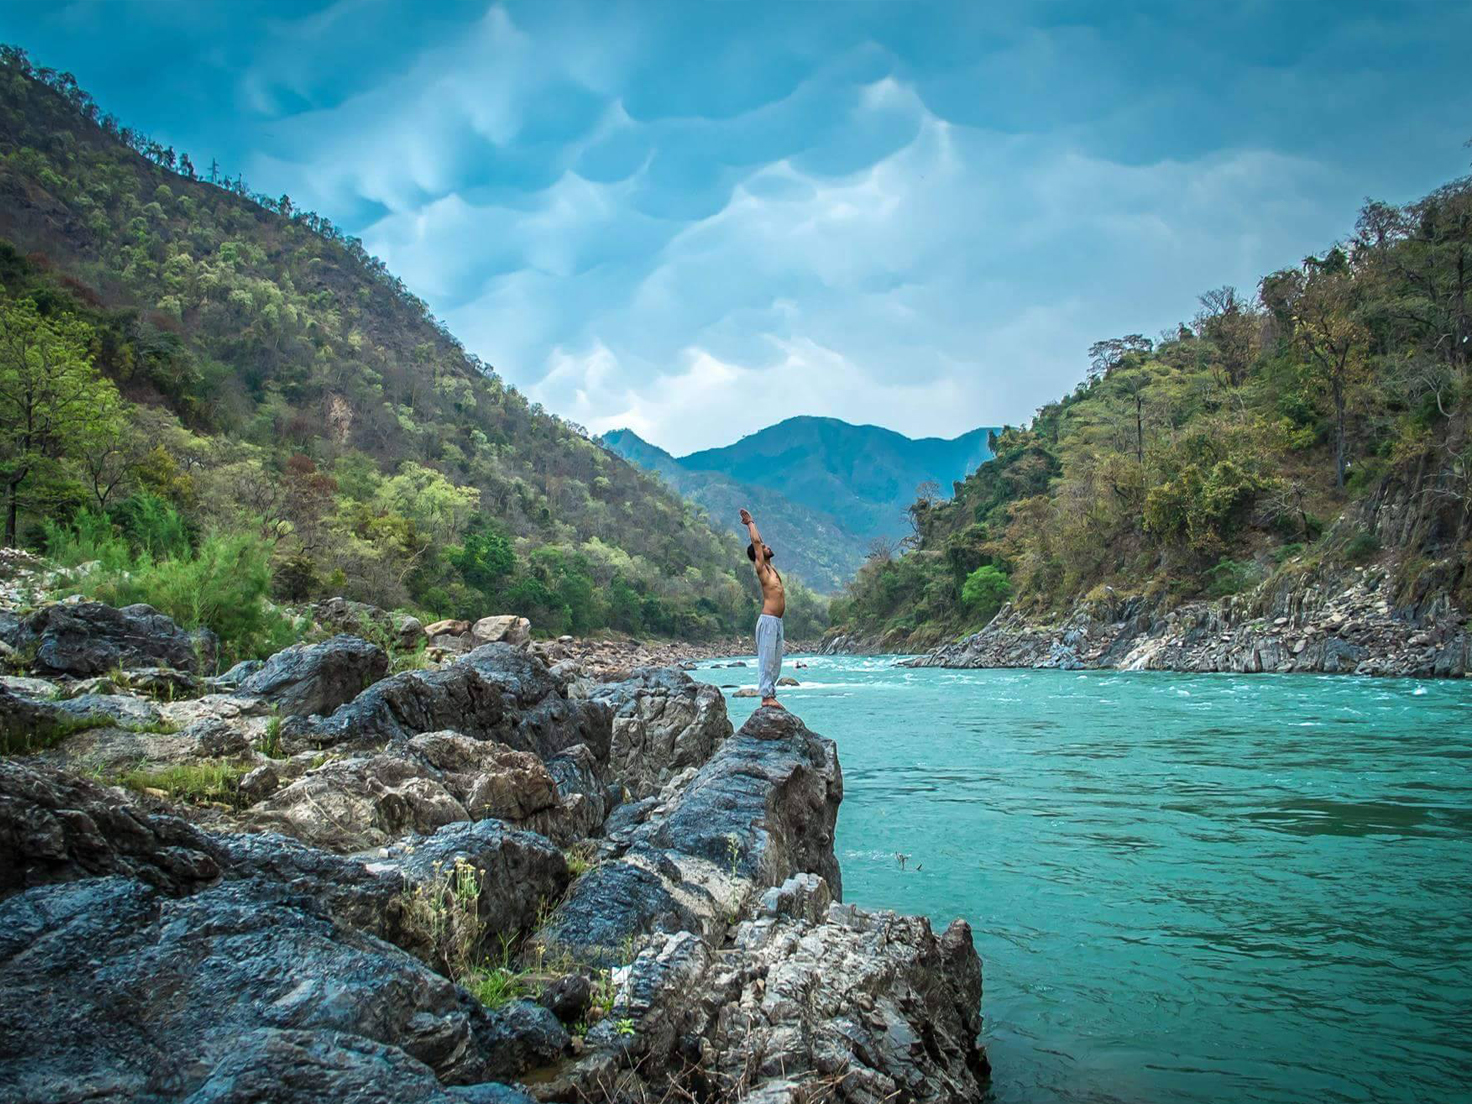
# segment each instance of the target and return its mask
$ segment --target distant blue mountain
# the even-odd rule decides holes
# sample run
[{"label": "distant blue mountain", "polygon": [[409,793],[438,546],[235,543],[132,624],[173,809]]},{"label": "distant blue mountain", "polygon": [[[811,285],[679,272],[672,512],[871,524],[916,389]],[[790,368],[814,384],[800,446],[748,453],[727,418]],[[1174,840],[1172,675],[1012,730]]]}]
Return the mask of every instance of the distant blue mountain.
[{"label": "distant blue mountain", "polygon": [[905,514],[922,483],[937,482],[942,495],[991,456],[987,426],[953,439],[912,439],[882,427],[853,425],[837,419],[803,416],[788,419],[724,447],[708,449],[677,458],[626,429],[611,431],[601,438],[609,449],[659,475],[687,497],[705,507],[715,521],[740,533],[736,510],[742,505],[750,506],[768,540],[794,572],[818,591],[834,592],[854,574],[876,537],[894,541],[909,532]]}]

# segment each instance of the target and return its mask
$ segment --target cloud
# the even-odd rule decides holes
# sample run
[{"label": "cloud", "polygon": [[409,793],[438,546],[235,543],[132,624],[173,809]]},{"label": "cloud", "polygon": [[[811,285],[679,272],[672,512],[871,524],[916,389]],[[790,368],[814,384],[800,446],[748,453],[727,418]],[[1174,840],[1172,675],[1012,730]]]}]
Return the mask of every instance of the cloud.
[{"label": "cloud", "polygon": [[[1472,111],[1459,45],[1472,31],[1472,9],[1301,4],[1182,10],[1166,6],[834,5],[460,2],[411,7],[351,0],[263,3],[187,12],[170,3],[34,6],[3,13],[46,62],[73,68],[106,106],[206,162],[214,152],[261,191],[286,192],[359,236],[478,353],[547,407],[598,429],[624,423],[676,452],[717,444],[793,413],[824,413],[921,434],[956,434],[981,423],[1016,422],[1075,385],[1091,341],[1125,332],[1153,333],[1195,313],[1197,292],[1226,282],[1242,286],[1347,232],[1365,193],[1404,200],[1466,170],[1461,130]],[[45,43],[91,53],[76,63]]]}]

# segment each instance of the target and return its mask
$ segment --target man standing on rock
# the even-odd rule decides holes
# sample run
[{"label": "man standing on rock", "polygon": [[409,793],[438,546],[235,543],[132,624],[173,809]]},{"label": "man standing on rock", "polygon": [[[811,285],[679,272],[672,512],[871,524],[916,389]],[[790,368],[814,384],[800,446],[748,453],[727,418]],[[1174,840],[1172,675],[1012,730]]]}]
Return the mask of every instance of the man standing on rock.
[{"label": "man standing on rock", "polygon": [[741,522],[747,526],[750,537],[747,553],[755,567],[763,598],[762,610],[756,625],[756,649],[758,661],[759,687],[762,705],[783,709],[776,697],[776,687],[780,673],[784,644],[783,616],[785,612],[785,593],[781,577],[771,564],[775,552],[762,541],[755,522],[747,509],[741,508],[740,513]]}]

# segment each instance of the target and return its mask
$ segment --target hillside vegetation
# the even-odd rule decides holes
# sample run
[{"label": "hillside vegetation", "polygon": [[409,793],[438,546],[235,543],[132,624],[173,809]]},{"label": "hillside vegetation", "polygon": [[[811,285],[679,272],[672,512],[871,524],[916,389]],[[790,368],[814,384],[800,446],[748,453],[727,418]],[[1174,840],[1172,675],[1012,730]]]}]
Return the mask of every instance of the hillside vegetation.
[{"label": "hillside vegetation", "polygon": [[[602,628],[694,638],[747,630],[755,611],[753,583],[739,543],[713,532],[696,510],[658,482],[528,401],[464,349],[360,243],[285,197],[266,197],[104,117],[71,76],[34,67],[21,51],[7,47],[0,58],[0,484],[7,541],[99,561],[118,578],[191,566],[209,584],[227,562],[244,565],[276,599],[298,601],[335,594],[443,617],[519,612],[543,634]],[[198,565],[205,555],[224,558],[210,571]]]},{"label": "hillside vegetation", "polygon": [[1200,314],[1154,341],[1136,333],[1092,346],[1087,375],[1072,394],[1039,410],[1029,426],[1004,429],[992,442],[997,456],[956,486],[951,501],[917,500],[910,509],[917,535],[899,555],[875,554],[831,610],[835,625],[897,648],[927,646],[983,626],[1009,598],[1026,614],[1045,619],[1094,594],[1143,595],[1167,602],[1239,593],[1289,574],[1336,573],[1378,558],[1395,568],[1400,601],[1420,603],[1441,595],[1472,606],[1472,446],[1469,442],[1472,262],[1472,181],[1463,178],[1405,206],[1369,202],[1350,239],[1264,278],[1251,297],[1226,286],[1202,295]]}]

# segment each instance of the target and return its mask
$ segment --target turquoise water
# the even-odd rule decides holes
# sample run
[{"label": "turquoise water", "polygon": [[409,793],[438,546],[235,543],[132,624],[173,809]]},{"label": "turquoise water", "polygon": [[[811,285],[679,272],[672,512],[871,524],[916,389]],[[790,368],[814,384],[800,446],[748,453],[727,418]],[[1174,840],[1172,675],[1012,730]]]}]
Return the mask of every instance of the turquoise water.
[{"label": "turquoise water", "polygon": [[[837,839],[847,901],[928,915],[939,925],[966,916],[984,961],[986,1038],[1000,1102],[1448,1102],[1472,1096],[1472,684],[1306,676],[1240,676],[1094,672],[905,670],[888,658],[814,657],[784,671],[810,683],[781,696],[814,730],[837,740],[846,783]],[[755,669],[706,669],[694,675],[715,684],[753,685]],[[741,724],[755,702],[730,698],[733,723]]]}]

